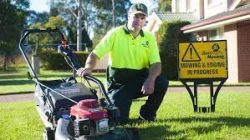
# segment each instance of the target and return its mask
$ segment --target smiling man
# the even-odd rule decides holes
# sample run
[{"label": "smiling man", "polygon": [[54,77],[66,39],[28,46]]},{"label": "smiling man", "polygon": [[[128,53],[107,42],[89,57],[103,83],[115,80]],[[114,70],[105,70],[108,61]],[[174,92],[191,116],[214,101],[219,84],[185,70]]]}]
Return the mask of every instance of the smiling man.
[{"label": "smiling man", "polygon": [[147,8],[143,3],[138,3],[131,6],[128,12],[128,19],[127,23],[108,32],[87,58],[84,68],[80,68],[77,72],[79,76],[90,74],[94,68],[98,60],[102,58],[104,55],[109,54],[109,66],[107,70],[108,92],[109,96],[113,102],[120,110],[120,116],[119,120],[121,124],[127,123],[128,121],[130,108],[132,103],[132,100],[141,97],[148,96],[146,103],[141,108],[139,114],[139,120],[155,121],[157,111],[164,97],[168,86],[168,81],[161,75],[161,62],[158,47],[154,36],[149,32],[143,31],[142,29],[145,24],[147,15]]}]

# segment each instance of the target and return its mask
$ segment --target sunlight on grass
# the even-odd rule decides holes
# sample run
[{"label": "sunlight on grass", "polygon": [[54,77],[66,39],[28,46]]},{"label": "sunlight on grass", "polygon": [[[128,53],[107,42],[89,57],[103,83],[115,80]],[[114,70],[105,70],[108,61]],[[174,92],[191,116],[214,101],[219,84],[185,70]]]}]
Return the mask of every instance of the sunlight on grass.
[{"label": "sunlight on grass", "polygon": [[[250,139],[250,112],[249,108],[250,104],[248,100],[250,97],[249,91],[240,91],[236,93],[230,92],[222,92],[218,97],[216,109],[216,112],[212,113],[194,113],[189,95],[186,93],[167,93],[163,102],[158,112],[157,122],[152,123],[137,121],[138,113],[141,105],[145,102],[146,98],[142,98],[134,101],[132,107],[130,117],[132,122],[124,127],[131,127],[139,129],[139,135],[141,140],[154,140],[177,139],[203,139],[207,140],[220,139],[235,139],[239,140]],[[15,140],[24,139],[41,139],[43,125],[38,115],[35,110],[34,103],[32,102],[19,102],[15,103],[0,103],[0,139],[11,139]],[[202,92],[200,98],[202,100],[209,100],[206,95],[206,92]]]},{"label": "sunlight on grass", "polygon": [[[166,95],[165,99],[158,112],[158,121],[155,123],[131,123],[131,126],[134,127],[139,128],[140,134],[140,138],[144,140],[148,140],[155,139],[153,140],[172,139],[250,139],[250,111],[248,107],[250,103],[248,100],[250,98],[250,94],[245,94],[250,91],[245,92],[231,93],[221,93],[218,97],[216,109],[216,113],[194,113],[189,95],[186,93],[171,93]],[[145,102],[142,100],[138,100],[133,104],[133,108],[131,111],[131,118],[135,120],[138,116],[139,108]],[[200,99],[209,100],[209,98],[205,98],[207,93],[200,93],[205,95],[202,95]]]},{"label": "sunlight on grass", "polygon": [[[28,68],[25,66],[20,66],[22,67],[17,67],[17,68],[11,71],[4,73],[0,73],[0,94],[9,94],[27,92],[33,92],[35,83],[27,78],[27,74]],[[69,71],[59,71],[45,70],[41,69],[40,73],[38,76],[40,80],[47,80],[64,79],[72,75],[73,74]],[[106,84],[106,77],[105,73],[93,73],[93,75],[104,83],[105,86]],[[181,83],[177,81],[173,81],[175,82],[170,82],[171,85],[181,86]],[[77,81],[82,82],[80,81],[85,81],[79,77],[77,77]]]},{"label": "sunlight on grass", "polygon": [[[33,92],[34,90],[35,82],[27,78],[27,70],[29,70],[25,67],[24,66],[16,68],[16,70],[13,70],[7,73],[0,73],[0,94],[16,93],[29,92]],[[45,70],[41,70],[39,77],[40,80],[47,80],[64,79],[72,75],[73,74],[69,71],[63,72],[65,71],[57,71]],[[105,73],[93,73],[96,77],[105,83]],[[80,81],[84,81],[80,79],[78,76],[77,80]]]},{"label": "sunlight on grass", "polygon": [[38,139],[36,140],[42,139],[42,133],[43,126],[37,113],[35,109],[35,106],[33,102],[20,102],[16,103],[1,103],[0,106],[0,125],[0,139],[5,140],[11,139],[14,140],[19,140]]}]

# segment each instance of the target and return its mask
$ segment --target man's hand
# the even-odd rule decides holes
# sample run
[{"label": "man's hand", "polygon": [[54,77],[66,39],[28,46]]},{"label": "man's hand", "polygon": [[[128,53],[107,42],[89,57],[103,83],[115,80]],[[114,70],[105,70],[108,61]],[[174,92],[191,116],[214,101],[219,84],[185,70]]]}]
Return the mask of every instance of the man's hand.
[{"label": "man's hand", "polygon": [[88,74],[92,74],[91,73],[95,66],[97,62],[98,57],[93,53],[91,52],[89,56],[88,56],[86,61],[85,63],[85,67],[83,68],[79,68],[77,71],[77,75],[81,77],[82,77]]},{"label": "man's hand", "polygon": [[77,75],[81,77],[85,76],[86,75],[91,74],[92,70],[91,70],[87,68],[79,68],[77,71]]},{"label": "man's hand", "polygon": [[153,94],[155,85],[155,80],[150,78],[147,78],[143,84],[141,90],[142,93],[146,95],[148,95]]},{"label": "man's hand", "polygon": [[161,71],[161,63],[155,63],[151,65],[149,71],[149,75],[148,77],[144,82],[142,86],[141,91],[143,94],[148,95],[153,94],[155,86],[155,82],[156,78],[160,75]]}]

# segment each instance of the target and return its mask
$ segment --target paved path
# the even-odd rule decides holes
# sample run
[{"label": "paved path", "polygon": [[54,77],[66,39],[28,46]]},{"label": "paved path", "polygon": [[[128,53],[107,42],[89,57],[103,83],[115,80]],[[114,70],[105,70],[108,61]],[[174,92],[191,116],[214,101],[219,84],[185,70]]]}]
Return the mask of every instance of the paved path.
[{"label": "paved path", "polygon": [[[4,95],[0,95],[0,102],[8,102],[25,101],[30,101],[34,99],[33,93],[28,93],[24,94],[16,94]],[[236,91],[234,92],[241,91],[246,91],[246,93],[250,92],[250,86],[226,86],[222,87],[221,91]],[[183,87],[169,87],[168,92],[168,93],[183,92],[187,92],[187,90]],[[205,90],[209,92],[209,87],[198,87],[198,91],[203,91]]]},{"label": "paved path", "polygon": [[24,101],[30,101],[34,99],[33,93],[27,93],[23,94],[16,94],[4,95],[0,95],[0,102],[9,102]]}]

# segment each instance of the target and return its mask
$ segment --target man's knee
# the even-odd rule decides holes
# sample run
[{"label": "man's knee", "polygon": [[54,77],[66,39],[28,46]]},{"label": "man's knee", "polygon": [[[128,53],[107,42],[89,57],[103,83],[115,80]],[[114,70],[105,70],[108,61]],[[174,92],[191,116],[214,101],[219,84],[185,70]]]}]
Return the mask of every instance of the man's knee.
[{"label": "man's knee", "polygon": [[120,116],[117,118],[120,123],[123,124],[127,123],[128,122],[130,107],[132,103],[132,99],[130,99],[130,97],[128,93],[124,92],[122,91],[124,90],[114,90],[114,91],[109,93],[109,95],[108,95],[111,100],[116,107],[118,107],[118,108],[120,112]]}]

